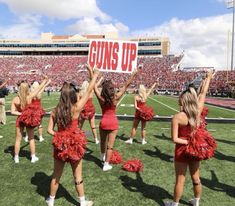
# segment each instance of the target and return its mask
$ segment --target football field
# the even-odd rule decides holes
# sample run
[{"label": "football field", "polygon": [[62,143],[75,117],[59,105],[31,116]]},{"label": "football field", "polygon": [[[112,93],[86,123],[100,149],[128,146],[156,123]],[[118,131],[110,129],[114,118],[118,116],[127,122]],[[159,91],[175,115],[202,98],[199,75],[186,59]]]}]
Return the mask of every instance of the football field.
[{"label": "football field", "polygon": [[[101,168],[99,146],[94,143],[89,124],[86,122],[84,126],[88,140],[88,152],[85,156],[83,164],[83,176],[85,188],[85,193],[87,198],[94,201],[94,206],[145,206],[163,205],[163,201],[171,199],[175,180],[174,167],[172,160],[174,150],[174,145],[171,140],[170,135],[170,122],[162,122],[152,121],[147,123],[147,145],[141,145],[140,130],[139,128],[133,145],[127,145],[124,141],[128,138],[133,121],[119,121],[120,126],[114,149],[120,152],[124,160],[135,158],[141,159],[144,165],[144,170],[140,173],[130,173],[121,169],[121,165],[115,165],[111,171],[103,172]],[[52,137],[46,133],[48,117],[43,118],[44,135],[45,141],[40,143],[36,138],[36,150],[40,161],[34,164],[30,163],[30,154],[28,144],[22,140],[22,146],[20,156],[20,163],[16,165],[12,159],[15,137],[15,116],[7,116],[7,125],[0,127],[0,135],[4,136],[0,140],[0,148],[1,152],[0,159],[1,163],[0,172],[0,205],[9,206],[41,206],[46,205],[45,200],[49,193],[50,178],[53,168],[53,162],[51,141]],[[203,191],[201,201],[201,206],[231,206],[235,205],[235,180],[234,176],[235,168],[235,124],[221,124],[209,123],[207,127],[217,141],[217,150],[213,159],[201,162],[201,180],[203,187]],[[74,187],[72,174],[70,166],[66,165],[58,192],[54,205],[63,206],[78,205],[78,199]],[[175,114],[179,109],[177,98],[169,96],[163,96],[155,95],[148,98],[148,105],[154,106],[155,114],[161,116],[170,116]],[[117,114],[124,115],[133,115],[135,111],[133,105],[133,95],[125,94],[119,103],[117,109]],[[231,110],[207,105],[209,109],[208,117],[219,118],[235,118],[235,110]],[[52,93],[49,97],[44,94],[42,102],[45,109],[49,112],[56,106],[59,97],[59,93]],[[192,185],[188,174],[183,195],[181,205],[188,205],[187,201],[193,197]],[[10,110],[10,103],[13,97],[11,94],[6,100],[6,109]],[[101,110],[99,106],[96,97],[93,101],[96,106],[97,113],[100,114]],[[99,120],[96,120],[97,130],[98,133]]]}]

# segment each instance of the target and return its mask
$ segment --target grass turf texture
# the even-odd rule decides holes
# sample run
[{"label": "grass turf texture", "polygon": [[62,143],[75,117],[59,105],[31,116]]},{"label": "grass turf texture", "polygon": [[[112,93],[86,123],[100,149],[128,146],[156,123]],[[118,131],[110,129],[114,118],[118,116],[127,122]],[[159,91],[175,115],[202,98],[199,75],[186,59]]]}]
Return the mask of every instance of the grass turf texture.
[{"label": "grass turf texture", "polygon": [[[148,143],[145,145],[140,145],[140,132],[138,129],[136,141],[132,145],[128,145],[123,142],[128,138],[132,124],[132,121],[120,121],[120,127],[114,148],[120,152],[125,160],[136,157],[142,160],[144,164],[144,170],[141,174],[129,173],[122,170],[120,165],[115,166],[111,171],[105,172],[102,171],[99,159],[100,154],[99,145],[94,144],[88,123],[85,123],[84,128],[87,132],[89,153],[85,156],[83,164],[83,177],[85,185],[85,193],[88,198],[94,201],[94,206],[139,205],[163,205],[163,200],[172,198],[174,184],[175,180],[173,163],[169,160],[173,156],[174,146],[170,139],[170,123],[156,122],[149,122],[147,125],[147,138]],[[36,140],[36,145],[37,153],[40,159],[38,163],[32,164],[29,159],[30,155],[28,145],[22,140],[22,148],[20,156],[20,164],[14,164],[11,156],[15,139],[15,117],[7,116],[7,125],[0,127],[0,135],[4,136],[0,141],[0,149],[1,153],[0,158],[1,163],[0,172],[0,205],[8,206],[12,205],[17,206],[41,206],[45,205],[45,199],[49,193],[50,176],[52,175],[53,163],[51,141],[51,136],[47,135],[45,131],[47,126],[48,118],[43,118],[44,134],[45,141],[40,143]],[[201,179],[203,186],[203,192],[201,201],[201,205],[206,206],[230,206],[235,205],[235,180],[234,176],[235,166],[234,167],[235,159],[235,124],[209,124],[208,128],[217,140],[218,146],[214,159],[202,162],[201,167]],[[66,165],[63,175],[61,179],[61,184],[56,198],[55,205],[68,206],[78,204],[77,197],[74,187],[72,174],[70,166]],[[150,99],[147,102],[155,107],[156,114],[161,115],[171,115],[176,112]],[[191,180],[188,174],[182,199],[182,205],[188,205],[186,201],[193,196]],[[209,117],[218,117],[218,113],[223,117],[234,117],[235,113],[220,109],[209,107],[210,112]],[[151,96],[155,99],[173,108],[177,109],[177,99],[169,97],[159,96]],[[43,101],[44,108],[50,108],[57,104],[58,98],[58,94],[54,94],[48,98],[45,94]],[[134,109],[130,107],[123,107],[119,106],[117,110],[118,114],[133,114]],[[133,103],[133,97],[130,95],[126,95],[120,105]],[[9,110],[9,103],[13,96],[7,98]],[[100,108],[97,106],[97,113],[100,113]],[[94,99],[96,105],[98,101]]]}]

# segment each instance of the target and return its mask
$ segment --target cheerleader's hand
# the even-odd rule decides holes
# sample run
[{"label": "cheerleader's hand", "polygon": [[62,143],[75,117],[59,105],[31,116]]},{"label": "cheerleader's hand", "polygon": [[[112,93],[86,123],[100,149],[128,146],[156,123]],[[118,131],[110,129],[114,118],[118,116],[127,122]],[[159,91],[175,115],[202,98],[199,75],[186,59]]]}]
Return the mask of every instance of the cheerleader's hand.
[{"label": "cheerleader's hand", "polygon": [[93,70],[93,73],[97,75],[97,77],[100,73],[100,71],[97,67],[96,65]]},{"label": "cheerleader's hand", "polygon": [[139,70],[135,69],[134,70],[132,73],[133,78],[134,77],[138,74]]},{"label": "cheerleader's hand", "polygon": [[51,83],[51,79],[50,78],[47,82],[47,86],[48,85]]},{"label": "cheerleader's hand", "polygon": [[44,74],[43,75],[44,79],[47,80],[48,80],[48,76]]},{"label": "cheerleader's hand", "polygon": [[85,63],[87,64],[85,65],[87,69],[88,70],[92,72],[92,69],[89,63]]},{"label": "cheerleader's hand", "polygon": [[213,79],[212,78],[214,77],[215,73],[215,71],[213,70],[209,70],[207,73],[207,78]]}]

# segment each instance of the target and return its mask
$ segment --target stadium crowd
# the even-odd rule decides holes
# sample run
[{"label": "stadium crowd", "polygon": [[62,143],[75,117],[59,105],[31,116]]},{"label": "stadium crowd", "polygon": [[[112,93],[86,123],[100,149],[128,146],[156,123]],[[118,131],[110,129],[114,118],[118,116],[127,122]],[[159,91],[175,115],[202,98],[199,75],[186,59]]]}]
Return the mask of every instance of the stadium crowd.
[{"label": "stadium crowd", "polygon": [[[47,75],[52,80],[51,89],[56,91],[64,81],[71,81],[80,84],[89,77],[85,70],[84,66],[87,61],[87,56],[39,56],[7,57],[5,56],[0,58],[0,79],[10,78],[9,85],[13,87],[22,80],[27,80],[29,83],[38,78],[39,75],[43,73]],[[151,57],[145,56],[138,58],[138,65],[143,65],[140,76],[130,85],[130,89],[136,89],[139,84],[144,82],[145,86],[150,87],[158,78],[159,84],[158,90],[182,91],[185,83],[191,81],[196,78],[196,77],[206,72],[202,71],[186,71],[177,68],[183,56],[167,55],[169,56],[157,57]],[[212,95],[219,94],[227,94],[229,90],[229,86],[226,83],[228,79],[235,79],[235,71],[218,71],[212,81],[209,93]],[[103,77],[112,79],[117,83],[116,87],[120,87],[127,81],[128,75],[117,73],[105,73]]]}]

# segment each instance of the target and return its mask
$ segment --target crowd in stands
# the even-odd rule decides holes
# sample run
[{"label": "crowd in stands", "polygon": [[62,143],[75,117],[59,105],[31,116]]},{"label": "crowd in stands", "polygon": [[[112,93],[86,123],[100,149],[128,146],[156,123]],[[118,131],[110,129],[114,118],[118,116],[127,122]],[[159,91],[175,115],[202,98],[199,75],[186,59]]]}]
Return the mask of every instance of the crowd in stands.
[{"label": "crowd in stands", "polygon": [[[7,57],[0,57],[0,79],[10,78],[9,85],[13,86],[23,80],[30,82],[36,79],[38,80],[39,75],[43,73],[47,75],[52,81],[52,87],[54,90],[65,81],[73,82],[80,85],[81,82],[88,79],[88,75],[85,69],[85,64],[87,61],[87,56],[27,56]],[[130,88],[135,90],[140,83],[144,83],[146,87],[150,87],[158,79],[159,84],[158,88],[159,90],[182,91],[184,83],[191,81],[204,72],[198,71],[187,71],[175,69],[180,62],[183,56],[167,55],[169,56],[157,57],[138,57],[138,65],[144,65],[140,72],[141,73],[138,77],[132,84]],[[230,80],[235,78],[235,71],[230,72],[224,71],[218,71],[211,83],[210,90],[211,93],[219,93],[228,92],[229,88],[227,84],[227,76]],[[116,84],[116,87],[120,87],[129,77],[129,75],[117,73],[105,73],[103,77],[113,79]]]}]

